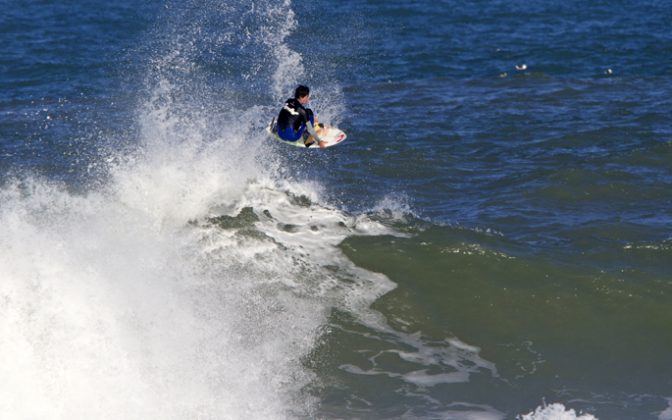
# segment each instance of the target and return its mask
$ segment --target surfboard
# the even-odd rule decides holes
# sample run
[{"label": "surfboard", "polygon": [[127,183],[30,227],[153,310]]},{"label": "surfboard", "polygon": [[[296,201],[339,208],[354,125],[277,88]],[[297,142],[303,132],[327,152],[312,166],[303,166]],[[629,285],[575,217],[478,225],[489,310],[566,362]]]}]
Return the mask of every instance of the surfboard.
[{"label": "surfboard", "polygon": [[[318,132],[318,134],[322,140],[326,142],[326,147],[334,146],[343,142],[347,137],[346,133],[336,127],[325,125]],[[273,130],[274,121],[267,126],[266,131],[271,137],[284,144],[290,145],[303,148],[308,148],[319,149],[319,145],[315,142],[308,147],[305,146],[302,139],[295,141],[286,141],[281,139]]]}]

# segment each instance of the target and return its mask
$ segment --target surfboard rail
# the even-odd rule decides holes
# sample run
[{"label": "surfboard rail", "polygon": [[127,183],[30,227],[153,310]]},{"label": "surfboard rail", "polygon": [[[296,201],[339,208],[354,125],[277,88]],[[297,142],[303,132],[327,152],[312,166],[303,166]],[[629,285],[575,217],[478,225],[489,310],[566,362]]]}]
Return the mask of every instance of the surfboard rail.
[{"label": "surfboard rail", "polygon": [[[322,128],[318,130],[318,134],[322,140],[326,141],[326,148],[331,147],[341,143],[347,139],[347,134],[343,131],[336,127],[324,124]],[[280,138],[274,130],[275,119],[267,126],[266,131],[269,135],[271,137],[284,144],[291,145],[298,147],[309,149],[319,149],[319,145],[316,143],[311,144],[310,146],[306,147],[302,139],[294,141],[287,141]]]}]

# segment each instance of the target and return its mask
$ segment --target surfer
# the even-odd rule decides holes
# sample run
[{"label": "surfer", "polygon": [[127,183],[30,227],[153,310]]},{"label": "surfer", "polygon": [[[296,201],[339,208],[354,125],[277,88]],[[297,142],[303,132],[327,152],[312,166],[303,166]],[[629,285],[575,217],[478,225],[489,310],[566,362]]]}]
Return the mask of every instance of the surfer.
[{"label": "surfer", "polygon": [[294,142],[302,138],[305,146],[307,147],[318,141],[319,148],[326,148],[326,143],[318,136],[317,131],[322,126],[315,122],[316,119],[311,109],[305,108],[310,100],[310,92],[307,86],[300,85],[296,88],[294,97],[288,99],[279,113],[276,126],[277,134],[282,140]]}]

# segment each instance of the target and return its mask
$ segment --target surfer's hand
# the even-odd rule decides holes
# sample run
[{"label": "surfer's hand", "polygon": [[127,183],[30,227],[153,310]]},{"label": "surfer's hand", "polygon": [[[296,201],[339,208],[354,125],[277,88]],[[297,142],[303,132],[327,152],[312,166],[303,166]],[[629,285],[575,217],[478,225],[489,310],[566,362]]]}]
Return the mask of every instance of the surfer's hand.
[{"label": "surfer's hand", "polygon": [[327,142],[323,141],[319,141],[319,146],[321,149],[325,149],[327,144]]}]

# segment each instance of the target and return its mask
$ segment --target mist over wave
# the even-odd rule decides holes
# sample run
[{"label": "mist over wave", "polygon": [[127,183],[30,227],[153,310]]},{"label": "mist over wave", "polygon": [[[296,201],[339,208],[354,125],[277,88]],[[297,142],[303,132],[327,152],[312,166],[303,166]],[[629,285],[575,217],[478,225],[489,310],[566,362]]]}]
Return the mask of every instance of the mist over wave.
[{"label": "mist over wave", "polygon": [[[157,27],[150,39],[145,100],[140,99],[134,123],[139,127],[136,147],[105,151],[98,165],[105,168],[107,182],[80,194],[63,185],[37,176],[20,176],[2,185],[0,205],[0,309],[1,359],[0,411],[12,418],[238,419],[310,417],[316,402],[301,390],[315,377],[300,360],[311,351],[331,306],[362,308],[393,285],[383,277],[355,268],[335,247],[346,235],[385,231],[385,227],[346,215],[321,203],[316,184],[287,182],[277,174],[282,162],[270,152],[249,145],[261,143],[261,130],[275,104],[303,76],[302,57],[283,43],[295,25],[290,1],[279,4],[252,2],[212,2],[168,3],[164,18],[173,25]],[[223,79],[216,94],[208,89],[216,74],[236,74]],[[214,31],[209,26],[229,22],[230,26]],[[341,267],[337,275],[323,267],[329,265]],[[245,31],[239,31],[238,18],[247,22]],[[338,280],[344,276],[351,280],[345,286]]]}]

